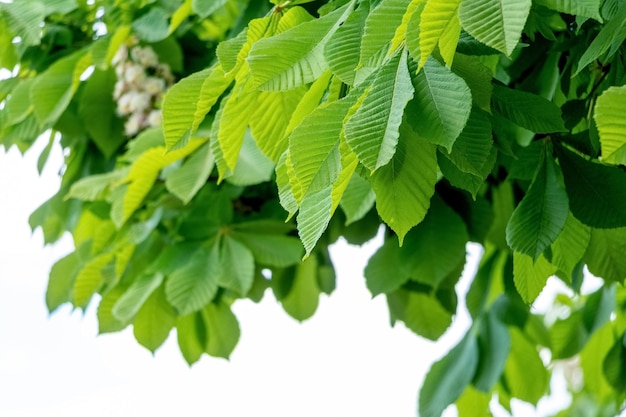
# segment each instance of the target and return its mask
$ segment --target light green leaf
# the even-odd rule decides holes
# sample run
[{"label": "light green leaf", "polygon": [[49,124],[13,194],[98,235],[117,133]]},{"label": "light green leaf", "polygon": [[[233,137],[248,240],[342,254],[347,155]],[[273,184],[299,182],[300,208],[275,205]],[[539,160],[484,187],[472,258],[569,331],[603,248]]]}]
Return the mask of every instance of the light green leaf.
[{"label": "light green leaf", "polygon": [[70,188],[69,192],[65,195],[65,199],[75,198],[84,201],[92,201],[104,199],[105,194],[108,188],[124,179],[128,174],[128,169],[121,169],[106,173],[87,176],[75,182]]},{"label": "light green leaf", "polygon": [[177,149],[184,146],[222,94],[231,83],[233,78],[226,76],[220,66],[214,66],[205,70],[193,74],[175,84],[165,95],[163,103],[163,128],[167,150]]},{"label": "light green leaf", "polygon": [[516,124],[535,133],[545,133],[562,132],[566,131],[560,109],[553,103],[538,95],[505,87],[495,84],[493,88],[493,94],[492,107],[493,111]]},{"label": "light green leaf", "polygon": [[591,229],[591,239],[586,253],[584,259],[591,273],[608,281],[623,283],[626,276],[626,256],[624,256],[626,249],[626,227],[611,229]]},{"label": "light green leaf", "polygon": [[72,252],[59,260],[52,266],[49,277],[46,293],[46,305],[50,313],[54,312],[58,307],[64,303],[72,301],[72,293],[74,284],[79,268],[79,258],[76,252]]},{"label": "light green leaf", "polygon": [[544,288],[549,277],[553,275],[557,272],[557,267],[549,263],[542,254],[535,262],[530,256],[514,251],[513,268],[514,280],[515,286],[522,299],[527,303],[532,303]]},{"label": "light green leaf", "polygon": [[373,171],[387,164],[394,155],[399,135],[399,129],[406,104],[413,96],[414,91],[407,65],[407,55],[405,51],[398,53],[383,66],[376,75],[370,88],[354,114],[345,122],[345,135],[347,142],[357,155],[361,163]]},{"label": "light green leaf", "polygon": [[602,23],[602,19],[600,15],[600,6],[602,2],[601,0],[535,0],[536,3],[544,6],[556,11],[576,16],[592,18]]},{"label": "light green leaf", "polygon": [[324,54],[326,60],[331,71],[347,85],[354,85],[355,79],[355,70],[359,63],[361,41],[363,34],[365,22],[369,12],[369,2],[361,2],[356,10],[351,13],[343,24],[333,34],[325,45]]},{"label": "light green leaf", "polygon": [[128,321],[122,321],[113,315],[112,309],[123,293],[123,289],[117,285],[112,290],[107,292],[103,296],[98,306],[97,312],[98,326],[98,334],[118,332],[127,327],[129,323]]},{"label": "light green leaf", "polygon": [[46,0],[46,3],[44,4],[45,10],[46,15],[49,15],[57,13],[62,14],[67,14],[71,12],[76,9],[78,5],[76,0]]},{"label": "light green leaf", "polygon": [[212,356],[228,359],[238,342],[240,335],[240,329],[237,319],[231,310],[229,306],[222,301],[211,303],[202,310],[202,315],[205,321],[208,335],[206,347],[206,352]]},{"label": "light green leaf", "polygon": [[423,70],[413,76],[413,82],[415,89],[414,99],[407,105],[406,112],[408,119],[419,136],[435,144],[443,146],[450,152],[455,141],[461,133],[470,115],[472,106],[472,97],[471,92],[465,81],[431,57],[424,65]]},{"label": "light green leaf", "polygon": [[603,92],[598,98],[594,110],[594,118],[596,122],[600,138],[602,153],[602,160],[608,163],[626,165],[626,122],[621,111],[626,105],[626,86],[621,87],[611,87]]},{"label": "light green leaf", "polygon": [[352,175],[340,201],[340,205],[346,216],[346,225],[356,222],[366,215],[375,203],[375,195],[369,182],[358,175]]},{"label": "light green leaf", "polygon": [[165,295],[164,287],[160,285],[147,299],[137,313],[133,322],[133,332],[138,343],[145,347],[153,353],[165,342],[176,322],[176,317],[174,309],[167,302]]},{"label": "light green leaf", "polygon": [[572,214],[583,223],[589,226],[599,228],[613,228],[626,226],[626,173],[620,167],[605,165],[584,159],[573,152],[566,149],[561,146],[556,147],[560,166],[563,172],[566,190],[568,195]]},{"label": "light green leaf", "polygon": [[234,291],[244,297],[249,291],[253,283],[254,275],[254,259],[251,251],[243,244],[229,235],[225,235],[218,244],[211,249],[218,253],[211,258],[218,258],[221,266],[218,273],[217,282],[221,286]]},{"label": "light green leaf", "polygon": [[[441,55],[444,57],[444,60],[449,67],[452,61],[460,33],[461,28],[458,16],[458,10],[461,0],[428,0],[425,5],[420,17],[420,30],[419,34],[420,40],[420,68],[424,65],[439,43]],[[456,33],[456,42],[452,41],[446,42],[448,36],[453,38]]]},{"label": "light green leaf", "polygon": [[254,82],[254,86],[262,90],[281,91],[292,89],[313,81],[321,75],[326,68],[326,62],[324,58],[324,46],[336,29],[346,18],[351,8],[347,5],[315,20],[302,23],[275,36],[259,40],[252,47],[247,59]]},{"label": "light green leaf", "polygon": [[562,231],[558,237],[551,246],[552,254],[551,264],[552,263],[569,276],[571,276],[576,266],[582,259],[589,244],[591,235],[590,228],[579,221],[570,213],[568,213],[567,219]]},{"label": "light green leaf", "polygon": [[404,0],[382,0],[369,14],[366,20],[361,45],[359,63],[359,67],[364,66],[371,59],[379,54],[386,55],[397,28],[401,25],[403,17],[407,11],[408,1]]},{"label": "light green leaf", "polygon": [[132,26],[134,32],[140,39],[151,43],[160,41],[166,38],[169,34],[169,16],[166,10],[161,7],[155,6],[156,7],[151,7],[149,11],[133,21]]},{"label": "light green leaf", "polygon": [[479,359],[478,345],[475,338],[470,334],[466,334],[459,344],[452,349],[447,355],[435,363],[427,374],[419,395],[419,416],[424,417],[439,417],[447,406],[455,402],[462,394],[473,378]]},{"label": "light green leaf", "polygon": [[201,309],[211,301],[217,292],[218,286],[218,281],[221,270],[221,265],[218,251],[204,247],[189,255],[188,262],[172,272],[167,279],[165,288],[167,300],[177,311],[181,315],[185,315]]},{"label": "light green leaf", "polygon": [[237,164],[231,176],[228,177],[228,182],[236,185],[247,186],[259,184],[271,180],[274,174],[275,166],[273,162],[259,150],[253,138],[247,132],[244,137]]},{"label": "light green leaf", "polygon": [[103,271],[110,263],[114,261],[114,254],[110,253],[102,253],[86,263],[78,273],[74,282],[73,291],[73,302],[75,306],[85,309],[92,297],[102,286],[104,282],[104,275]]},{"label": "light green leaf", "polygon": [[490,409],[489,405],[492,397],[492,393],[484,393],[474,389],[470,384],[455,403],[458,413],[458,417],[491,417]]},{"label": "light green leaf", "polygon": [[224,100],[220,106],[219,119],[219,128],[217,131],[217,136],[211,140],[216,139],[220,149],[219,155],[218,165],[220,179],[228,177],[235,167],[237,162],[246,131],[247,131],[252,108],[256,105],[256,91],[242,92],[239,88],[235,88]]},{"label": "light green leaf", "polygon": [[300,204],[300,210],[297,217],[298,234],[305,248],[305,256],[309,255],[327,227],[330,221],[333,209],[332,188],[332,184],[325,188],[313,192],[309,192],[305,195]]},{"label": "light green leaf", "polygon": [[53,64],[44,72],[38,76],[32,86],[31,93],[31,97],[34,113],[40,126],[47,127],[54,124],[69,104],[80,83],[80,77],[83,73],[91,64],[91,55],[79,50],[78,52],[58,60]]},{"label": "light green leaf", "polygon": [[551,155],[552,146],[545,146],[534,178],[526,194],[514,211],[507,225],[506,232],[507,242],[512,249],[532,257],[533,261],[537,261],[539,257],[557,238],[564,226],[568,215],[568,197],[557,176],[556,167]]},{"label": "light green leaf", "polygon": [[40,23],[44,20],[46,9],[45,5],[40,0],[33,0],[29,1],[15,1],[11,3],[1,3],[0,10],[12,32],[17,36],[21,37],[22,42],[25,46],[36,45],[40,43],[40,38],[42,34]]},{"label": "light green leaf", "polygon": [[430,205],[430,199],[434,193],[434,187],[437,180],[436,147],[424,141],[404,122],[400,127],[400,137],[396,152],[390,163],[376,171],[371,177],[372,187],[376,195],[376,207],[381,218],[398,234],[401,244],[408,230],[423,220]]},{"label": "light green leaf", "polygon": [[459,9],[459,15],[462,26],[468,33],[481,42],[510,56],[518,44],[532,5],[531,0],[464,0]]},{"label": "light green leaf", "polygon": [[408,329],[421,336],[431,340],[436,340],[443,335],[450,326],[452,322],[452,315],[433,294],[429,294],[415,291],[399,290],[387,295],[387,300],[391,315],[394,319],[401,320]]},{"label": "light green leaf", "polygon": [[[398,289],[411,278],[405,268],[401,268],[400,251],[397,239],[393,238],[387,238],[383,244],[368,261],[364,271],[364,276],[366,280],[366,286],[373,296],[383,293],[390,293]],[[394,300],[401,301],[407,294],[389,294],[390,297],[394,297]],[[391,308],[392,300],[387,299]],[[396,314],[397,316],[402,317],[402,314]]]},{"label": "light green leaf", "polygon": [[200,313],[192,313],[178,318],[176,325],[177,341],[182,354],[186,362],[190,365],[198,361],[206,349],[207,337],[207,331],[205,322]]},{"label": "light green leaf", "polygon": [[165,183],[167,189],[183,201],[187,205],[196,194],[206,183],[209,176],[213,170],[215,164],[208,142],[200,147],[179,167],[175,170],[168,173]]},{"label": "light green leaf", "polygon": [[229,0],[192,0],[191,3],[193,12],[198,15],[202,18],[205,18],[226,4]]},{"label": "light green leaf", "polygon": [[16,87],[11,90],[9,98],[6,101],[4,110],[6,113],[6,118],[5,120],[6,126],[16,124],[23,121],[33,110],[33,105],[30,97],[31,89],[36,78],[29,78],[18,83]]},{"label": "light green leaf", "polygon": [[164,278],[161,273],[141,275],[123,294],[115,304],[112,310],[113,315],[119,320],[123,322],[130,321],[137,313],[141,307],[154,290],[160,286]]},{"label": "light green leaf", "polygon": [[299,321],[303,321],[309,318],[314,314],[318,307],[320,290],[317,278],[317,274],[318,264],[317,257],[313,256],[305,259],[302,263],[295,266],[292,286],[288,294],[280,300],[283,307],[290,316]]},{"label": "light green leaf", "polygon": [[288,218],[291,218],[297,211],[299,207],[298,203],[293,193],[290,183],[290,176],[288,173],[288,167],[286,161],[288,158],[288,152],[284,152],[277,164],[275,169],[276,175],[276,182],[278,189],[278,195],[281,206],[289,213]]},{"label": "light green leaf", "polygon": [[540,358],[539,353],[535,345],[527,340],[523,333],[515,327],[509,327],[511,338],[511,352],[505,366],[504,377],[509,391],[512,397],[534,404],[545,394],[548,388],[549,378],[548,372]]}]

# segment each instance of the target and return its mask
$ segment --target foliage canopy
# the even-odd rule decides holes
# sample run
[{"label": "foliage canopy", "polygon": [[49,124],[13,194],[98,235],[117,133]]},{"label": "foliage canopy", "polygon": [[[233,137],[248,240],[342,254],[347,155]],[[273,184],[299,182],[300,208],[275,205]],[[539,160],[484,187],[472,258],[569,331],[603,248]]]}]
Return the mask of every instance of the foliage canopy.
[{"label": "foliage canopy", "polygon": [[[385,294],[392,323],[401,322],[420,336],[436,340],[450,327],[458,302],[455,286],[464,267],[466,242],[478,242],[486,249],[465,301],[474,323],[463,339],[427,374],[418,406],[421,417],[437,416],[454,402],[461,416],[487,416],[493,392],[507,410],[513,397],[534,404],[547,393],[553,368],[573,369],[571,406],[562,415],[614,416],[626,400],[626,256],[626,60],[626,3],[614,0],[334,0],[271,2],[240,0],[17,0],[0,4],[0,66],[11,74],[0,82],[0,144],[26,151],[44,131],[50,139],[38,162],[42,170],[52,146],[62,146],[66,154],[60,191],[31,215],[31,227],[42,229],[47,244],[70,232],[76,250],[58,261],[51,270],[46,300],[50,312],[66,302],[83,309],[100,293],[98,316],[101,333],[118,331],[132,324],[137,341],[154,352],[174,329],[184,358],[192,365],[204,354],[228,358],[239,338],[239,326],[230,306],[240,298],[260,300],[269,287],[290,316],[302,321],[314,315],[320,295],[333,292],[335,277],[327,247],[340,237],[358,245],[372,238],[383,224],[386,239],[365,268],[366,284],[374,296]],[[553,275],[572,290],[556,299],[553,311],[543,316],[532,309],[534,301]],[[585,267],[604,281],[594,293],[581,293]]]}]

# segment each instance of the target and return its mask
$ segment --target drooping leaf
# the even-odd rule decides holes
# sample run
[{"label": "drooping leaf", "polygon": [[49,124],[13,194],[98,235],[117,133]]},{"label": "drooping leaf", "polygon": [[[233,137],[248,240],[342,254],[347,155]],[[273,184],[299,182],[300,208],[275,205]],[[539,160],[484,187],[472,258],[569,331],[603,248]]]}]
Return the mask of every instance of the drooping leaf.
[{"label": "drooping leaf", "polygon": [[475,377],[472,385],[482,392],[489,393],[501,376],[511,348],[511,338],[507,328],[497,317],[495,313],[491,310],[481,322],[478,338],[478,344],[480,355]]},{"label": "drooping leaf", "polygon": [[405,269],[401,268],[400,250],[398,242],[395,238],[385,239],[384,244],[379,248],[369,260],[365,269],[364,274],[368,290],[375,296],[382,293],[390,293],[398,289],[402,285],[410,279],[410,276]]},{"label": "drooping leaf", "polygon": [[400,289],[387,295],[387,301],[392,317],[403,322],[407,328],[419,335],[431,340],[437,340],[448,328],[452,322],[452,314],[447,310],[435,296],[423,292],[411,291]]},{"label": "drooping leaf", "polygon": [[519,252],[514,252],[513,269],[515,287],[522,298],[527,303],[532,303],[544,288],[549,277],[553,275],[557,272],[557,268],[548,262],[542,254],[534,262],[532,257]]},{"label": "drooping leaf", "polygon": [[375,195],[369,182],[358,175],[352,175],[340,201],[340,205],[346,216],[346,226],[361,219],[366,215],[375,203]]},{"label": "drooping leaf", "polygon": [[423,220],[430,205],[430,200],[434,193],[434,188],[437,178],[436,147],[421,139],[407,123],[403,123],[400,127],[400,136],[396,151],[391,161],[386,165],[378,169],[371,177],[372,188],[376,195],[376,204],[377,210],[382,219],[398,234],[401,243],[409,230]]},{"label": "drooping leaf", "polygon": [[555,241],[551,245],[552,256],[551,263],[558,267],[562,271],[571,277],[576,266],[582,259],[587,249],[591,235],[590,228],[579,221],[569,212],[563,229]]},{"label": "drooping leaf", "polygon": [[58,307],[64,303],[72,301],[72,295],[73,287],[79,267],[79,258],[75,251],[58,260],[52,267],[50,273],[46,294],[46,305],[50,313],[54,312]]},{"label": "drooping leaf", "polygon": [[530,0],[465,0],[460,4],[459,15],[462,26],[468,33],[481,42],[510,56],[518,44],[532,5]]},{"label": "drooping leaf", "polygon": [[419,416],[424,417],[439,417],[446,407],[457,400],[472,380],[478,363],[479,355],[478,346],[476,340],[471,334],[467,334],[448,354],[434,364],[426,376],[419,395]]},{"label": "drooping leaf", "polygon": [[154,352],[165,342],[176,322],[176,317],[175,312],[171,305],[167,302],[165,295],[164,286],[159,286],[147,299],[138,311],[133,322],[133,332],[136,339],[140,344],[152,352]]},{"label": "drooping leaf", "polygon": [[[437,46],[439,45],[440,52],[447,65],[451,65],[461,28],[458,16],[458,11],[461,0],[428,0],[425,5],[420,18],[420,67],[424,65]],[[456,41],[453,40],[456,35]]]},{"label": "drooping leaf", "polygon": [[534,405],[545,394],[548,388],[549,376],[547,371],[541,360],[535,345],[529,342],[522,332],[514,327],[509,328],[511,339],[511,352],[505,366],[504,377],[511,396],[528,402]]},{"label": "drooping leaf", "polygon": [[205,321],[208,335],[208,340],[206,346],[206,352],[212,356],[228,359],[235,347],[240,337],[240,329],[237,319],[231,310],[229,306],[222,301],[210,303],[202,310],[202,314]]},{"label": "drooping leaf", "polygon": [[406,114],[407,119],[419,136],[435,144],[443,146],[450,152],[455,141],[461,133],[470,115],[472,104],[472,97],[471,92],[464,80],[439,63],[431,57],[424,65],[423,69],[413,77],[415,92],[413,100],[407,105]]},{"label": "drooping leaf", "polygon": [[308,319],[314,314],[318,307],[320,290],[317,278],[317,272],[318,262],[316,256],[311,256],[306,259],[300,264],[295,266],[293,273],[293,280],[290,290],[286,296],[280,300],[283,307],[290,316],[299,321],[303,321]]},{"label": "drooping leaf", "polygon": [[119,299],[115,304],[112,310],[113,315],[122,322],[128,321],[134,317],[144,303],[154,290],[160,286],[163,280],[163,276],[160,272],[155,274],[146,274],[138,278]]},{"label": "drooping leaf", "polygon": [[74,282],[73,289],[73,302],[76,307],[86,308],[93,295],[101,288],[104,282],[104,270],[114,259],[114,254],[106,252],[97,256],[85,264],[78,273]]},{"label": "drooping leaf", "polygon": [[345,123],[345,135],[347,142],[357,155],[361,163],[373,171],[387,164],[394,155],[399,135],[399,129],[406,104],[413,96],[414,91],[407,65],[407,56],[405,51],[401,51],[381,67],[365,97],[356,111]]},{"label": "drooping leaf", "polygon": [[209,144],[204,144],[197,149],[182,165],[172,172],[168,173],[165,183],[167,189],[183,201],[186,205],[205,184],[214,167],[214,159],[210,149]]},{"label": "drooping leaf", "polygon": [[[351,7],[347,5],[317,19],[302,23],[277,35],[259,40],[252,47],[247,59],[253,79],[254,86],[262,90],[279,91],[289,90],[313,81],[322,74],[326,67],[326,62],[324,58],[324,46],[336,29],[346,19]],[[275,53],[281,51],[280,55]]]},{"label": "drooping leaf", "polygon": [[489,404],[491,400],[492,395],[478,391],[471,386],[468,386],[463,393],[455,403],[458,413],[458,417],[489,417],[491,416]]},{"label": "drooping leaf", "polygon": [[626,172],[617,167],[605,165],[587,160],[561,146],[556,147],[560,166],[563,172],[566,190],[568,195],[572,214],[585,225],[598,228],[612,228],[626,226]]},{"label": "drooping leaf", "polygon": [[243,296],[246,295],[252,286],[254,277],[254,259],[250,250],[236,239],[226,235],[221,240],[219,245],[214,246],[212,250],[217,252],[216,256],[211,255],[211,260],[219,259],[221,267],[219,271],[217,283],[221,286],[232,290]]},{"label": "drooping leaf", "polygon": [[526,254],[536,261],[539,257],[556,239],[565,225],[569,211],[567,195],[557,176],[555,164],[548,153],[552,147],[545,147],[535,176],[526,194],[513,213],[506,229],[507,242],[513,250]]},{"label": "drooping leaf", "polygon": [[546,133],[561,132],[565,131],[564,123],[561,115],[561,111],[555,104],[540,96],[533,94],[500,86],[496,84],[493,88],[493,92],[492,107],[493,111],[516,124],[535,133]]},{"label": "drooping leaf", "polygon": [[485,164],[489,161],[493,142],[491,125],[488,114],[474,107],[463,130],[455,142],[449,155],[444,155],[462,171],[483,177]]},{"label": "drooping leaf", "polygon": [[584,259],[591,273],[608,281],[613,282],[623,282],[626,277],[626,258],[623,254],[626,249],[626,228],[605,229],[591,229],[591,238]]},{"label": "drooping leaf", "polygon": [[163,129],[167,150],[182,148],[186,144],[207,114],[232,81],[232,77],[226,77],[220,66],[215,66],[193,74],[181,80],[168,91],[164,98],[163,105]]},{"label": "drooping leaf", "polygon": [[178,318],[176,325],[177,341],[182,354],[186,362],[190,365],[198,361],[206,349],[207,335],[207,331],[205,323],[200,313],[192,313]]},{"label": "drooping leaf", "polygon": [[598,98],[594,110],[594,118],[596,122],[600,138],[603,162],[626,165],[626,124],[620,110],[626,106],[626,87],[621,87],[612,87],[603,92]]},{"label": "drooping leaf", "polygon": [[601,0],[536,0],[536,3],[557,11],[577,16],[592,18],[602,23],[602,19],[600,15],[600,10]]}]

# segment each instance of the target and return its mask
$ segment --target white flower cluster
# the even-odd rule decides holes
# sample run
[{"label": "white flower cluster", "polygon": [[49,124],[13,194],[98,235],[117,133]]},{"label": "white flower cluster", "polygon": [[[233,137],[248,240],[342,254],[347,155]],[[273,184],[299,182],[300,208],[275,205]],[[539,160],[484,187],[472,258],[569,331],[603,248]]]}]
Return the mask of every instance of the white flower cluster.
[{"label": "white flower cluster", "polygon": [[144,129],[160,125],[162,120],[161,111],[158,107],[165,92],[172,84],[174,80],[169,65],[160,63],[156,54],[152,48],[148,46],[143,47],[136,44],[136,41],[131,41],[131,45],[122,45],[115,54],[112,61],[117,77],[113,95],[117,103],[117,114],[122,117],[128,117],[125,123],[125,135],[134,136]]}]

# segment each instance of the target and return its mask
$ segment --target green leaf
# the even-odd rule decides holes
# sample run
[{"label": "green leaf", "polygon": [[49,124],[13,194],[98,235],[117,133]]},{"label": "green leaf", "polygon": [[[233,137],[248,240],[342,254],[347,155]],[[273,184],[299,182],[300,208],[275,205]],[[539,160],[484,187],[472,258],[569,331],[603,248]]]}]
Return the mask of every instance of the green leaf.
[{"label": "green leaf", "polygon": [[104,282],[104,275],[103,271],[114,259],[113,253],[102,253],[86,263],[78,273],[74,282],[73,289],[73,302],[76,307],[86,308],[93,295],[101,288]]},{"label": "green leaf", "polygon": [[79,258],[76,252],[72,252],[59,260],[52,266],[49,277],[46,293],[46,305],[50,313],[54,312],[62,304],[72,301],[72,293],[74,284],[79,268]]},{"label": "green leaf", "polygon": [[133,21],[132,26],[134,32],[140,39],[151,43],[160,41],[166,38],[169,34],[169,24],[168,22],[169,16],[166,10],[161,7],[151,7],[149,11],[137,19]]},{"label": "green leaf", "polygon": [[252,231],[248,232],[238,231],[232,232],[232,237],[246,246],[252,253],[256,263],[264,265],[282,268],[293,265],[299,262],[304,254],[302,245],[298,238],[274,234],[270,232],[257,232]]},{"label": "green leaf", "polygon": [[[454,54],[460,33],[461,27],[458,16],[458,11],[461,0],[428,0],[421,14],[419,35],[420,39],[420,66],[425,63],[438,45],[445,62],[450,67]],[[452,38],[451,42],[446,42],[450,33]],[[456,35],[456,41],[453,40]]]},{"label": "green leaf", "polygon": [[500,378],[504,369],[511,347],[511,338],[507,328],[497,317],[495,313],[491,310],[483,319],[480,323],[480,332],[478,336],[478,343],[480,354],[479,360],[475,376],[473,382],[474,387],[482,392],[489,393]]},{"label": "green leaf", "polygon": [[571,213],[583,223],[589,226],[599,228],[613,228],[626,226],[626,173],[618,167],[605,165],[587,160],[561,146],[556,147],[559,162],[564,176],[565,186],[569,199]]},{"label": "green leaf", "polygon": [[181,315],[185,315],[200,310],[212,300],[217,292],[220,267],[219,251],[203,247],[202,248],[188,255],[188,260],[186,263],[175,270],[168,276],[165,287],[167,300],[177,311]]},{"label": "green leaf", "polygon": [[624,39],[625,34],[623,29],[626,22],[624,20],[626,17],[626,4],[621,3],[617,11],[604,26],[588,47],[580,58],[574,74],[575,76],[583,69],[593,62],[597,60],[608,51],[611,46],[616,42],[621,44]]},{"label": "green leaf", "polygon": [[65,200],[73,198],[85,201],[103,200],[106,192],[109,187],[124,179],[128,174],[128,169],[121,169],[106,173],[87,176],[82,178],[74,183],[70,188],[69,192],[65,196]]},{"label": "green leaf", "polygon": [[309,319],[314,314],[318,307],[320,290],[317,278],[317,270],[318,264],[317,257],[313,256],[305,259],[302,263],[295,266],[293,273],[293,282],[290,290],[287,295],[280,300],[283,307],[290,316],[299,321],[303,321]]},{"label": "green leaf", "polygon": [[206,324],[208,335],[208,340],[206,346],[206,352],[212,356],[228,359],[235,347],[240,337],[240,330],[238,322],[235,316],[228,305],[221,301],[211,303],[202,310],[202,314]]},{"label": "green leaf", "polygon": [[483,63],[479,57],[474,57],[458,53],[455,57],[454,62],[451,68],[454,73],[464,79],[471,91],[473,101],[479,108],[488,112],[490,111],[492,93],[493,89],[492,74],[489,68]]},{"label": "green leaf", "polygon": [[603,92],[598,98],[594,110],[594,118],[596,122],[600,138],[603,162],[626,165],[626,123],[620,110],[626,106],[626,86],[621,87],[611,87]]},{"label": "green leaf", "polygon": [[229,182],[236,185],[247,186],[259,184],[271,180],[274,173],[275,164],[259,150],[254,140],[249,133],[245,133],[237,164],[231,176],[227,177]]},{"label": "green leaf", "polygon": [[625,347],[626,333],[620,337],[617,337],[613,345],[607,354],[603,362],[603,374],[609,384],[618,392],[624,392],[626,389],[626,345]]},{"label": "green leaf", "polygon": [[332,191],[333,186],[329,186],[317,191],[308,193],[302,200],[300,206],[300,210],[297,217],[298,234],[305,248],[305,257],[310,254],[330,222],[333,208]]},{"label": "green leaf", "polygon": [[137,313],[133,322],[133,332],[137,341],[153,353],[165,342],[176,322],[176,317],[175,312],[171,305],[167,302],[164,289],[164,286],[159,286],[147,299]]},{"label": "green leaf", "polygon": [[341,81],[348,85],[354,85],[355,79],[355,72],[359,62],[361,41],[363,35],[365,22],[369,11],[369,3],[365,2],[361,2],[356,10],[351,13],[343,24],[334,32],[325,46],[324,55],[330,69]]},{"label": "green leaf", "polygon": [[347,142],[357,155],[362,165],[373,171],[389,163],[394,154],[399,135],[399,129],[406,104],[413,96],[414,91],[407,65],[407,56],[405,51],[401,51],[380,68],[360,105],[354,114],[345,122],[345,135]]},{"label": "green leaf", "polygon": [[366,65],[367,61],[380,54],[386,54],[388,50],[397,28],[401,25],[403,17],[407,9],[407,0],[382,0],[369,14],[365,22],[360,52],[359,67]]},{"label": "green leaf", "polygon": [[193,12],[203,19],[213,13],[221,7],[228,3],[228,0],[192,0],[191,3]]},{"label": "green leaf", "polygon": [[572,15],[596,19],[599,23],[603,21],[600,15],[600,6],[602,2],[601,0],[535,0],[536,3],[544,6],[556,11]]},{"label": "green leaf", "polygon": [[110,158],[127,139],[123,134],[123,122],[121,118],[116,115],[116,104],[113,99],[113,91],[116,80],[115,74],[112,69],[106,71],[95,69],[93,73],[86,82],[81,94],[79,103],[78,112],[84,123],[86,130],[98,148],[106,157]]},{"label": "green leaf", "polygon": [[254,259],[250,250],[243,244],[226,234],[221,240],[219,244],[213,247],[212,251],[218,252],[215,258],[219,259],[221,267],[219,271],[217,281],[220,286],[230,289],[243,296],[247,294],[252,286],[254,278]]},{"label": "green leaf", "polygon": [[439,300],[433,296],[422,292],[412,291],[401,289],[386,295],[391,315],[405,324],[407,328],[419,335],[431,340],[437,340],[448,329],[452,322],[452,314],[446,310]]},{"label": "green leaf", "polygon": [[139,277],[123,294],[115,304],[112,310],[113,315],[119,320],[123,322],[129,321],[133,318],[150,295],[160,286],[163,281],[164,276],[160,273],[148,274],[148,273]]},{"label": "green leaf", "polygon": [[589,244],[591,235],[590,228],[579,221],[570,213],[568,213],[567,219],[562,231],[553,243],[551,247],[552,254],[551,263],[558,267],[558,268],[569,276],[573,274],[575,268],[583,257]]},{"label": "green leaf", "polygon": [[518,44],[532,5],[531,0],[464,0],[459,9],[459,15],[462,26],[468,33],[481,42],[510,56]]},{"label": "green leaf", "polygon": [[513,213],[506,228],[506,236],[507,242],[512,249],[532,257],[533,261],[537,261],[540,255],[555,241],[565,225],[569,211],[567,195],[557,176],[555,164],[551,156],[551,146],[546,146],[542,155],[537,172],[526,194]]},{"label": "green leaf", "polygon": [[515,287],[522,298],[526,303],[532,303],[542,291],[549,277],[553,275],[557,272],[557,268],[548,262],[542,254],[535,262],[530,256],[518,252],[514,252],[513,270]]},{"label": "green leaf", "polygon": [[30,97],[31,89],[36,78],[30,78],[21,82],[11,90],[10,95],[5,104],[6,120],[5,119],[6,126],[13,125],[23,121],[33,110],[33,105]]},{"label": "green leaf", "polygon": [[439,417],[446,407],[457,400],[472,380],[478,363],[479,355],[478,346],[475,338],[470,334],[466,334],[459,344],[449,351],[447,355],[435,363],[427,374],[419,395],[419,416],[424,417]]},{"label": "green leaf", "polygon": [[350,180],[344,192],[340,202],[341,207],[346,216],[346,225],[349,225],[363,218],[369,211],[375,203],[375,195],[369,182],[358,175],[353,175]]},{"label": "green leaf", "polygon": [[624,254],[626,250],[626,228],[617,228],[613,229],[591,229],[591,239],[586,253],[584,259],[591,273],[610,282],[618,282],[622,283],[626,277],[626,258]]},{"label": "green leaf", "polygon": [[215,66],[193,74],[177,82],[165,95],[163,103],[163,129],[167,150],[176,149],[184,146],[195,132],[200,124],[216,102],[232,81],[232,77],[226,77],[220,66]]},{"label": "green leaf", "polygon": [[22,1],[17,1],[10,3],[4,3],[0,6],[0,10],[12,32],[17,36],[21,37],[22,42],[25,46],[36,45],[40,43],[41,31],[40,23],[45,19],[46,7],[41,1],[35,0],[26,2]]},{"label": "green leaf", "polygon": [[102,298],[98,306],[97,314],[98,322],[98,334],[112,333],[121,331],[128,326],[129,322],[120,320],[111,312],[114,306],[122,295],[124,290],[120,287],[116,285],[112,290],[107,292]]},{"label": "green leaf", "polygon": [[167,189],[183,201],[187,205],[196,194],[206,183],[214,167],[214,160],[208,142],[200,147],[178,168],[168,173],[165,183]]},{"label": "green leaf", "polygon": [[455,403],[458,411],[458,417],[490,417],[491,415],[489,405],[492,397],[491,393],[484,393],[477,390],[470,386],[468,386],[463,393]]},{"label": "green leaf", "polygon": [[536,404],[540,398],[544,395],[548,389],[549,377],[548,373],[539,356],[536,346],[528,341],[520,330],[514,327],[509,328],[511,339],[511,351],[505,366],[504,377],[506,384],[511,396],[528,402],[532,404]]},{"label": "green leaf", "polygon": [[470,115],[472,106],[472,97],[471,92],[464,80],[440,64],[435,59],[431,58],[424,65],[422,71],[412,77],[415,90],[414,99],[407,105],[406,114],[408,119],[419,136],[435,144],[443,146],[450,152],[455,141],[461,133]]},{"label": "green leaf", "polygon": [[298,25],[272,37],[261,39],[253,45],[247,59],[253,79],[254,86],[262,90],[281,91],[288,90],[312,82],[321,75],[326,68],[326,62],[324,58],[324,47],[330,37],[347,16],[350,10],[349,6],[343,7],[317,19],[298,24]]},{"label": "green leaf", "polygon": [[69,104],[80,83],[80,77],[91,63],[91,55],[82,50],[58,60],[53,64],[44,72],[38,76],[33,84],[31,91],[31,96],[34,113],[40,126],[47,127],[55,123]]},{"label": "green leaf", "polygon": [[203,319],[200,313],[192,313],[178,318],[176,325],[177,341],[182,354],[186,362],[190,365],[198,361],[206,349],[207,335],[207,329]]},{"label": "green leaf", "polygon": [[589,333],[585,328],[582,322],[582,311],[575,311],[568,317],[564,319],[560,319],[555,322],[550,330],[550,347],[552,351],[552,357],[555,359],[563,359],[571,357],[579,352],[585,345],[589,337]]},{"label": "green leaf", "polygon": [[517,125],[536,133],[545,133],[562,132],[566,131],[559,107],[553,103],[538,95],[505,87],[495,84],[493,88],[492,108],[494,112],[511,121]]},{"label": "green leaf", "polygon": [[383,293],[390,293],[400,288],[406,282],[411,278],[405,269],[401,267],[400,250],[397,239],[393,238],[385,239],[384,244],[376,251],[368,261],[364,271],[364,275],[366,282],[366,286],[373,296]]},{"label": "green leaf", "polygon": [[[415,281],[437,288],[448,275],[454,271],[456,266],[464,260],[466,255],[465,247],[468,237],[465,225],[461,218],[447,205],[438,197],[432,199],[428,213],[422,222],[406,234],[400,254],[400,264],[402,269],[408,272],[409,276]],[[443,246],[446,250],[440,250]]]},{"label": "green leaf", "polygon": [[489,160],[493,144],[491,123],[487,113],[477,108],[473,108],[466,124],[461,133],[454,143],[452,150],[446,157],[458,167],[462,171],[484,178],[485,166]]},{"label": "green leaf", "polygon": [[400,137],[396,152],[389,164],[377,170],[371,177],[372,188],[376,195],[376,207],[380,216],[398,235],[401,243],[409,230],[423,220],[430,205],[430,200],[434,193],[434,189],[437,179],[436,147],[422,140],[408,124],[404,123],[400,126]]}]

